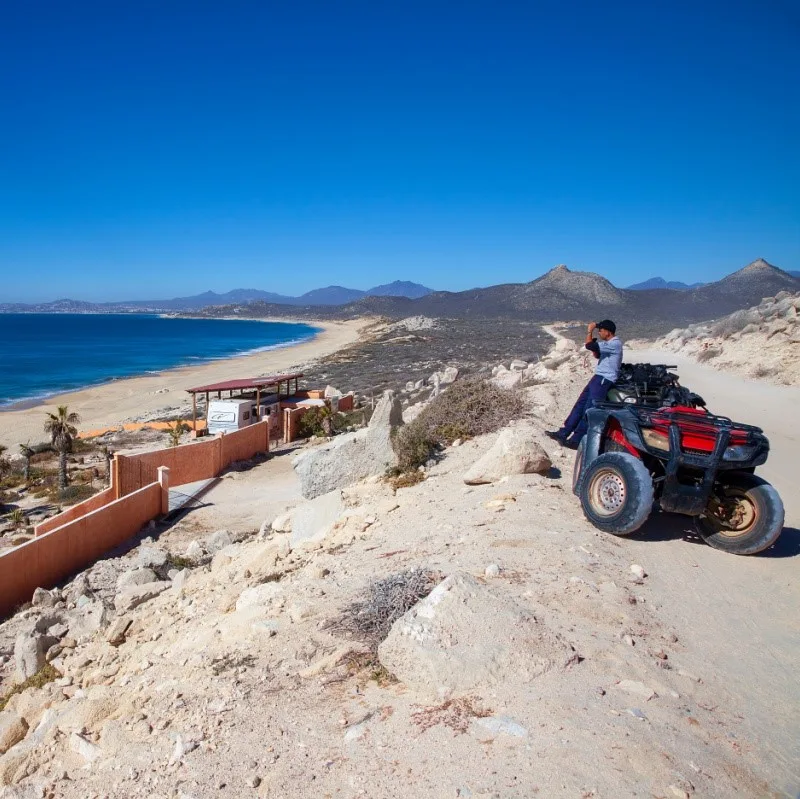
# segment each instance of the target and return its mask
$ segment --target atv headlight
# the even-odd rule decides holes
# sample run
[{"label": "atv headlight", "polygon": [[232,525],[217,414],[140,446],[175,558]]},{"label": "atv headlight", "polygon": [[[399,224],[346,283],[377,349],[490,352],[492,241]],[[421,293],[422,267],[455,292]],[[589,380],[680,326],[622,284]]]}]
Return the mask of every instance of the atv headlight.
[{"label": "atv headlight", "polygon": [[755,453],[756,447],[751,445],[734,445],[726,448],[726,449],[723,455],[723,460],[728,461],[746,461],[751,459]]},{"label": "atv headlight", "polygon": [[669,437],[663,433],[653,429],[642,429],[642,437],[644,441],[649,447],[663,451],[669,451],[670,449]]}]

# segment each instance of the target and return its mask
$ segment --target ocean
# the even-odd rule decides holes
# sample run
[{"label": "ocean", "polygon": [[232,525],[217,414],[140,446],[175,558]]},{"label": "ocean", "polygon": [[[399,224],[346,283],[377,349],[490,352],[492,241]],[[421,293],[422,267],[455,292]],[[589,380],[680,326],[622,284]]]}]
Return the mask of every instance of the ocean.
[{"label": "ocean", "polygon": [[242,320],[166,318],[150,314],[0,314],[0,408],[26,400],[33,400],[122,378],[285,346],[312,338],[320,330],[307,324]]}]

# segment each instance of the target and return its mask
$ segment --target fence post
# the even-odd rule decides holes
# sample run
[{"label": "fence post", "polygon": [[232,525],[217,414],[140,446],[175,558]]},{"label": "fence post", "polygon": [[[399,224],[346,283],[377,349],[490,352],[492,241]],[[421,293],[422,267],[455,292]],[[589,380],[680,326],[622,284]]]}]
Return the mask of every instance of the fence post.
[{"label": "fence post", "polygon": [[118,454],[114,454],[112,465],[111,480],[111,486],[114,490],[114,495],[115,499],[119,499],[121,495],[120,468],[120,459],[123,457]]},{"label": "fence post", "polygon": [[157,468],[158,478],[158,482],[161,487],[161,515],[167,515],[169,511],[169,475],[170,471],[169,467],[162,466]]}]

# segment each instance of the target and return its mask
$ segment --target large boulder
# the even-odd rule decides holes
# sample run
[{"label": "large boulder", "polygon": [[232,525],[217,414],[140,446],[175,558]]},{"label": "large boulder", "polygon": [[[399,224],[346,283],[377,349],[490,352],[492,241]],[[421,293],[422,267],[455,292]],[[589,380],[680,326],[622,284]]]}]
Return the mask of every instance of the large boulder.
[{"label": "large boulder", "polygon": [[547,453],[537,439],[539,434],[536,428],[528,423],[520,423],[504,428],[491,448],[472,465],[463,478],[468,485],[474,485],[494,482],[508,475],[534,473],[545,474],[551,469],[552,463]]},{"label": "large boulder", "polygon": [[20,741],[23,740],[28,730],[28,725],[27,721],[14,713],[8,711],[0,713],[0,756]]},{"label": "large boulder", "polygon": [[403,423],[402,405],[392,391],[387,391],[377,405],[367,427],[352,433],[335,437],[330,443],[303,452],[294,459],[293,466],[300,479],[302,496],[310,499],[343,487],[371,475],[385,472],[387,468],[396,465],[397,459],[392,444],[392,431]]},{"label": "large boulder", "polygon": [[521,385],[524,377],[523,371],[512,371],[508,370],[503,367],[490,381],[498,387],[505,389],[512,389]]},{"label": "large boulder", "polygon": [[382,665],[426,700],[444,699],[452,695],[479,690],[483,696],[499,692],[503,685],[529,682],[555,667],[563,667],[574,659],[573,648],[550,630],[529,611],[465,573],[456,573],[446,579],[395,623],[386,639],[380,644],[378,654]]},{"label": "large boulder", "polygon": [[118,613],[122,613],[132,610],[142,604],[154,598],[167,589],[171,587],[171,581],[157,581],[127,588],[120,593],[115,598],[115,607]]},{"label": "large boulder", "polygon": [[292,549],[305,544],[318,542],[324,539],[331,531],[336,521],[345,512],[345,504],[340,490],[334,490],[297,506],[292,513],[290,545]]},{"label": "large boulder", "polygon": [[20,633],[15,640],[14,655],[16,670],[16,678],[18,682],[22,682],[35,675],[46,663],[46,654],[49,648],[59,642],[56,637],[40,633],[35,631]]}]

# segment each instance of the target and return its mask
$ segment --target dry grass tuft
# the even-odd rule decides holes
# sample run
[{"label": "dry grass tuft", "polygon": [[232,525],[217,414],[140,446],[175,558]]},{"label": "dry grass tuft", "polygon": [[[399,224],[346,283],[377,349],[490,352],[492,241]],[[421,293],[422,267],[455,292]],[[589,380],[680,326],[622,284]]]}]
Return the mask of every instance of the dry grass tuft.
[{"label": "dry grass tuft", "polygon": [[365,598],[356,601],[344,608],[338,617],[326,624],[326,629],[349,638],[360,641],[369,646],[370,652],[376,653],[379,645],[387,636],[394,622],[403,615],[418,602],[429,594],[442,578],[440,573],[420,568],[413,568],[373,582],[367,588]]},{"label": "dry grass tuft", "polygon": [[467,697],[462,697],[449,700],[440,705],[420,708],[412,713],[412,719],[420,728],[423,732],[435,726],[442,724],[452,729],[457,734],[463,734],[467,732],[473,718],[484,718],[490,716],[492,712],[480,706],[475,698]]},{"label": "dry grass tuft", "polygon": [[50,663],[46,663],[38,672],[24,681],[13,686],[7,694],[0,698],[0,712],[4,710],[9,700],[15,695],[21,693],[29,688],[40,688],[62,676]]},{"label": "dry grass tuft", "polygon": [[397,474],[387,478],[386,482],[395,490],[410,487],[419,484],[425,480],[425,474],[417,469]]}]

